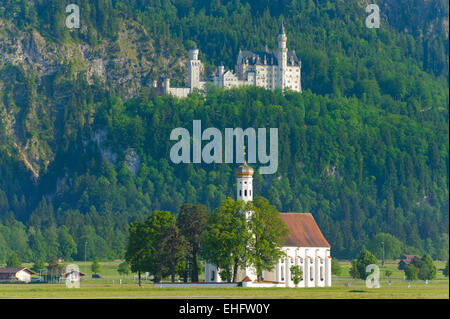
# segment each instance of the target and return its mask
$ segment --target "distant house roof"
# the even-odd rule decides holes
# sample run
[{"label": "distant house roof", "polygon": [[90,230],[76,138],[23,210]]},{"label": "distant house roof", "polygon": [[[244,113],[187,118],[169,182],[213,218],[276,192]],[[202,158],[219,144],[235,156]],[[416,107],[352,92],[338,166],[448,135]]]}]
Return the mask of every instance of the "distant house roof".
[{"label": "distant house roof", "polygon": [[285,241],[284,246],[301,247],[330,247],[330,245],[325,238],[319,228],[313,217],[311,213],[280,213],[280,217],[285,223],[289,231],[289,235]]},{"label": "distant house roof", "polygon": [[277,65],[278,63],[276,56],[274,53],[266,52],[260,52],[242,51],[241,54],[241,63],[245,63],[246,62],[251,65],[263,65],[265,60],[267,65]]},{"label": "distant house roof", "polygon": [[[271,52],[259,51],[255,52],[249,51],[241,51],[240,55],[238,58],[238,63],[243,63],[241,64],[247,63],[250,65],[278,65],[278,60],[275,52]],[[287,65],[299,65],[299,61],[294,51],[287,51]]]},{"label": "distant house roof", "polygon": [[0,268],[0,274],[15,274],[23,270],[24,271],[25,271],[32,275],[37,273],[27,268],[23,267],[21,268]]},{"label": "distant house roof", "polygon": [[404,262],[406,264],[410,264],[415,257],[420,258],[422,257],[419,255],[404,255],[404,258],[402,258],[401,262]]},{"label": "distant house roof", "polygon": [[252,280],[247,276],[241,281],[246,282],[251,282]]}]

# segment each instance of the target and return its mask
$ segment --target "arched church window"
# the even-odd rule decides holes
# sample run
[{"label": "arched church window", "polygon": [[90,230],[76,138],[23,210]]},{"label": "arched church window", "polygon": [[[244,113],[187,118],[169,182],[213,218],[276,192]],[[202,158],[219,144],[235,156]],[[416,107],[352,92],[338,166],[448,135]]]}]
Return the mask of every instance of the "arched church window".
[{"label": "arched church window", "polygon": [[211,271],[211,281],[215,281],[215,271]]},{"label": "arched church window", "polygon": [[323,266],[321,266],[320,269],[320,280],[323,281],[324,280],[323,271]]},{"label": "arched church window", "polygon": [[313,281],[314,277],[313,279],[313,272],[314,270],[312,266],[310,268],[310,281]]},{"label": "arched church window", "polygon": [[244,191],[244,196],[247,196],[247,190]]},{"label": "arched church window", "polygon": [[242,190],[239,190],[239,196],[242,196]]}]

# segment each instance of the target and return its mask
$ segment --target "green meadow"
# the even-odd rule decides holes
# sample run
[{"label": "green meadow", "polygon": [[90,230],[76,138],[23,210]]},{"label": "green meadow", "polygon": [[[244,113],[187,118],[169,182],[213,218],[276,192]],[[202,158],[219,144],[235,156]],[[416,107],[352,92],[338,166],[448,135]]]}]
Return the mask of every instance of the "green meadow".
[{"label": "green meadow", "polygon": [[67,288],[64,283],[44,284],[40,283],[26,284],[0,284],[0,298],[249,298],[304,299],[436,299],[449,299],[449,279],[444,277],[441,270],[444,266],[444,262],[436,262],[438,276],[427,284],[423,281],[408,282],[404,280],[403,272],[397,269],[397,261],[387,261],[383,270],[388,269],[393,272],[390,278],[381,277],[380,288],[366,288],[364,281],[352,279],[349,274],[350,262],[344,260],[341,264],[343,269],[341,276],[333,276],[333,286],[328,288],[244,288],[240,287],[232,288],[199,287],[161,288],[155,287],[149,279],[144,279],[142,288],[138,286],[136,273],[126,276],[122,276],[117,273],[117,267],[120,262],[100,262],[102,279],[91,279],[90,262],[84,266],[84,262],[73,262],[80,267],[80,271],[87,272],[87,278],[80,283],[80,288]]}]

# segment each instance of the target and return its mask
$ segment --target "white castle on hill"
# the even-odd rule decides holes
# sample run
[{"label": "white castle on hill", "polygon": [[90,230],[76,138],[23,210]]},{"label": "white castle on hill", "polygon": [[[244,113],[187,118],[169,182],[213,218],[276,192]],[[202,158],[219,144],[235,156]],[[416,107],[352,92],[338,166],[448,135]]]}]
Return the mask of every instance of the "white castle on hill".
[{"label": "white castle on hill", "polygon": [[301,62],[297,57],[294,51],[288,51],[286,46],[287,40],[284,25],[283,23],[278,38],[278,48],[271,53],[266,46],[265,51],[261,52],[240,51],[237,60],[235,73],[231,70],[226,71],[223,65],[218,67],[216,72],[209,81],[204,81],[200,79],[204,69],[202,63],[198,58],[199,50],[194,48],[189,51],[189,60],[187,64],[188,74],[188,87],[170,87],[170,81],[167,77],[164,81],[154,81],[153,86],[161,91],[161,93],[174,95],[178,97],[185,97],[196,89],[203,89],[206,83],[209,82],[218,86],[228,88],[247,85],[253,86],[257,86],[272,90],[276,88],[289,89],[293,91],[302,92],[301,81]]},{"label": "white castle on hill", "polygon": [[[243,282],[243,286],[248,287],[295,287],[291,270],[291,266],[298,266],[302,271],[303,275],[298,287],[330,287],[332,278],[331,275],[331,264],[330,245],[321,232],[311,213],[280,213],[280,217],[285,223],[289,231],[289,234],[283,245],[282,250],[287,254],[279,260],[273,270],[269,271],[262,271],[263,282],[256,282],[257,276],[255,269],[251,266],[244,269],[238,269],[237,278],[237,282]],[[236,170],[237,180],[237,200],[242,200],[245,202],[253,201],[253,176],[254,170],[245,162]],[[213,283],[216,282],[223,282],[219,274],[220,270],[214,264],[205,263],[205,282]],[[247,218],[253,212],[246,212]]]}]

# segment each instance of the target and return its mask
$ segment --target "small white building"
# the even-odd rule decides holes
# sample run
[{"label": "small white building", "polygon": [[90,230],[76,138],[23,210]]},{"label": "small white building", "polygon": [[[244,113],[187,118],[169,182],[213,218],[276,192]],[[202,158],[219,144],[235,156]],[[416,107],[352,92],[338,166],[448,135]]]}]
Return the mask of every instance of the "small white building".
[{"label": "small white building", "polygon": [[[291,272],[291,266],[299,266],[302,271],[303,275],[298,287],[331,287],[331,264],[330,245],[321,232],[311,213],[280,213],[280,217],[285,223],[289,231],[289,234],[282,248],[286,255],[278,261],[274,269],[263,272],[263,282],[256,283],[257,276],[254,268],[250,267],[238,270],[238,275],[237,282],[244,282],[245,286],[264,287],[272,286],[279,287],[295,287]],[[237,200],[242,200],[246,202],[253,200],[253,169],[246,162],[237,169]],[[217,266],[207,263],[205,265],[205,282],[222,282]],[[247,217],[251,212],[246,212]]]},{"label": "small white building", "polygon": [[22,282],[29,283],[31,280],[31,275],[37,274],[30,269],[22,267],[24,268],[0,268],[0,282]]}]

